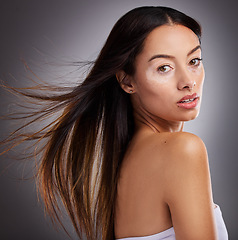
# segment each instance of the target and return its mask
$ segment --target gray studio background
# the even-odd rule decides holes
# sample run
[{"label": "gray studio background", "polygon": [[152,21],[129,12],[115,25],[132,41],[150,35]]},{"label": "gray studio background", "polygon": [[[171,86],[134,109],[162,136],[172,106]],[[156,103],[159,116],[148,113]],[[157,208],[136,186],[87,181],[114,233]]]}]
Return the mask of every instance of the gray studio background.
[{"label": "gray studio background", "polygon": [[[20,59],[24,59],[41,78],[46,81],[77,82],[79,73],[72,71],[71,67],[66,67],[68,61],[93,60],[97,55],[112,27],[118,18],[132,8],[145,5],[162,5],[176,8],[192,16],[200,22],[203,28],[202,48],[206,74],[202,107],[199,117],[195,120],[185,124],[185,130],[190,131],[200,136],[206,144],[209,156],[214,196],[214,201],[221,207],[231,240],[238,240],[238,229],[237,225],[238,213],[238,192],[237,188],[238,178],[237,139],[238,131],[237,127],[238,109],[237,105],[238,73],[238,55],[237,46],[238,38],[237,3],[233,0],[220,1],[210,0],[193,1],[189,0],[104,0],[100,1],[64,0],[20,0],[1,1],[0,10],[0,78],[4,79],[14,86],[27,86],[27,71]],[[10,167],[6,169],[13,161],[9,161],[6,157],[1,157],[0,168],[0,239],[7,240],[19,239],[30,240],[40,240],[67,239],[67,235],[60,231],[56,233],[49,219],[45,217],[41,205],[37,203],[37,196],[33,180],[23,181],[17,180],[23,176],[31,177],[32,163],[15,162]],[[1,114],[9,112],[14,106],[14,99],[0,89],[0,100]],[[1,137],[5,135],[8,130],[14,128],[13,124],[1,121],[0,125]],[[72,231],[72,226],[68,224],[69,230]]]}]

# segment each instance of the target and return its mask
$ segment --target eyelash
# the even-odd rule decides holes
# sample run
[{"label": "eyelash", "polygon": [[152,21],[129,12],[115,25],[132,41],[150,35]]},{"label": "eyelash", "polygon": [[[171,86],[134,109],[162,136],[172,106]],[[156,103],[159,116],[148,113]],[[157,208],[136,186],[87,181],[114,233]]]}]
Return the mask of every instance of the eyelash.
[{"label": "eyelash", "polygon": [[[203,58],[196,58],[192,59],[189,63],[189,64],[196,67],[200,66],[202,59]],[[191,64],[192,62],[193,61],[197,61],[197,64]]]},{"label": "eyelash", "polygon": [[[192,59],[189,63],[191,66],[198,67],[200,66],[202,59],[203,58],[196,58]],[[164,68],[169,67],[169,69],[173,69],[174,68],[167,64],[165,65],[160,66],[157,68],[158,72],[161,72],[159,73],[164,74],[170,71],[169,70],[165,71],[167,70],[163,71],[162,69],[166,69]],[[197,61],[197,62],[196,64],[192,64],[193,61]]]},{"label": "eyelash", "polygon": [[158,70],[157,68],[158,72],[160,72],[162,74],[169,72],[167,71],[165,71],[161,70],[167,67],[171,68],[169,69],[174,69],[169,65],[163,65],[159,67],[158,66]]}]

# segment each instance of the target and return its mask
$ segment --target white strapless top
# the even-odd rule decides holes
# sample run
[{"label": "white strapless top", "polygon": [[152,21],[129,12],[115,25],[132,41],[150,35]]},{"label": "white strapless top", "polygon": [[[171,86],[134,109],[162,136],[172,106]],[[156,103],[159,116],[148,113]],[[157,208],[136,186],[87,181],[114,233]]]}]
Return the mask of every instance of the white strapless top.
[{"label": "white strapless top", "polygon": [[[162,232],[152,235],[145,236],[141,237],[134,237],[115,239],[118,240],[176,240],[174,229],[173,227],[170,228]],[[217,229],[218,237],[219,240],[228,240],[228,234],[222,215],[222,213],[219,206],[217,204],[215,209],[214,209],[216,225]]]}]

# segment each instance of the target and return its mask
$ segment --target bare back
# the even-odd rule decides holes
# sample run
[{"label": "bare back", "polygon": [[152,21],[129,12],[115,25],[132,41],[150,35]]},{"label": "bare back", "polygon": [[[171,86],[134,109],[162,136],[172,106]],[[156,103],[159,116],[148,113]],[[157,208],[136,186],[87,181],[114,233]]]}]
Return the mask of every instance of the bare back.
[{"label": "bare back", "polygon": [[133,139],[129,146],[123,161],[118,181],[117,198],[115,206],[115,214],[114,229],[116,238],[152,235],[168,229],[173,226],[178,239],[190,239],[195,236],[199,239],[215,239],[215,226],[213,212],[213,203],[210,177],[207,154],[205,146],[200,138],[192,134],[181,132],[172,132],[155,133],[148,131],[140,131]]},{"label": "bare back", "polygon": [[[143,135],[139,134],[134,138],[130,145],[123,161],[118,182],[115,225],[115,236],[118,238],[132,236],[143,236],[157,233],[165,230],[171,227],[172,223],[169,208],[163,199],[164,195],[165,182],[163,180],[163,174],[166,167],[166,146],[170,133],[158,134],[152,133],[148,133]],[[158,150],[161,154],[157,154]]]}]

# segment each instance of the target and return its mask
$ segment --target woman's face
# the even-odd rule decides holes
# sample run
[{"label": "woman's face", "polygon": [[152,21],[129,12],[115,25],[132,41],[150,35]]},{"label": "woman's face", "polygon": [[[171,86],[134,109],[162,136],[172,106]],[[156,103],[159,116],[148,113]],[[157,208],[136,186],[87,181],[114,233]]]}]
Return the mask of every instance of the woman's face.
[{"label": "woman's face", "polygon": [[202,89],[204,78],[204,70],[201,58],[201,50],[198,38],[192,30],[181,25],[163,25],[153,30],[148,36],[145,41],[143,50],[137,57],[135,63],[135,74],[129,77],[131,84],[133,87],[132,101],[135,111],[149,115],[153,120],[157,118],[170,121],[187,121],[195,118],[199,112],[202,94]]}]

